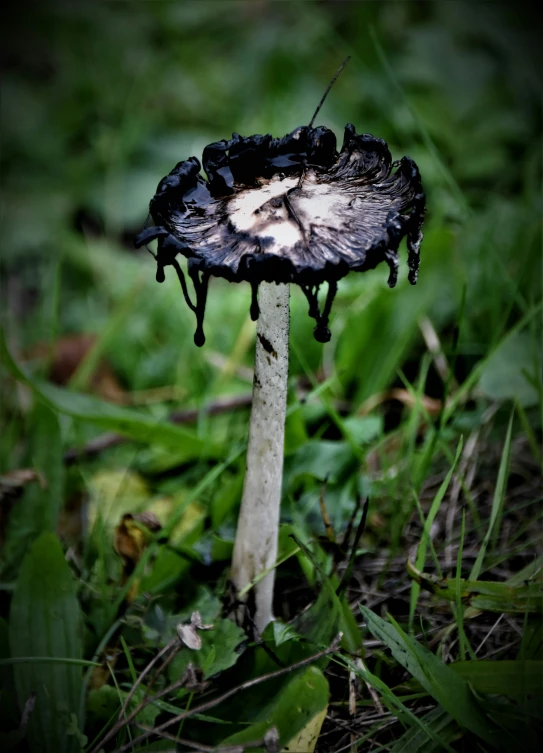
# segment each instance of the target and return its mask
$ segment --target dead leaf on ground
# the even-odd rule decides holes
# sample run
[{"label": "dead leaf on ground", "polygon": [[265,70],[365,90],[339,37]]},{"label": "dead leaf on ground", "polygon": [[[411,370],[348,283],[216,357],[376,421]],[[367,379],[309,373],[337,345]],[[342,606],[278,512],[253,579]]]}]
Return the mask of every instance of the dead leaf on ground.
[{"label": "dead leaf on ground", "polygon": [[[121,584],[125,584],[133,572],[153,534],[160,530],[162,526],[156,516],[150,512],[145,512],[137,515],[127,514],[123,515],[120,524],[116,527],[114,537],[114,548],[123,561],[123,568]],[[132,602],[139,593],[139,580],[135,579],[126,598],[128,602]]]},{"label": "dead leaf on ground", "polygon": [[47,483],[43,475],[34,469],[30,468],[23,468],[10,471],[0,476],[0,501],[9,496],[18,496],[26,485],[33,482],[38,482],[43,490],[47,487]]},{"label": "dead leaf on ground", "polygon": [[[358,415],[366,415],[383,403],[391,400],[395,400],[410,408],[416,407],[417,402],[417,398],[411,394],[408,390],[400,388],[394,388],[371,396],[363,403],[358,411]],[[424,395],[420,397],[421,404],[430,416],[437,416],[443,408],[443,404],[441,400]]]},{"label": "dead leaf on ground", "polygon": [[180,640],[187,648],[194,650],[200,650],[202,646],[202,641],[197,631],[199,630],[206,631],[214,629],[214,625],[210,624],[203,624],[201,618],[199,611],[194,611],[191,616],[190,624],[179,624],[177,627],[177,633]]},{"label": "dead leaf on ground", "polygon": [[[51,382],[60,386],[68,385],[82,363],[96,343],[97,335],[88,333],[80,333],[62,336],[52,343],[39,342],[23,355],[26,360],[32,360],[36,359],[48,362],[47,377]],[[101,357],[89,381],[89,390],[110,402],[122,403],[126,401],[126,393],[112,368],[106,359]]]},{"label": "dead leaf on ground", "polygon": [[115,530],[114,541],[114,547],[116,551],[123,560],[124,566],[124,575],[129,576],[139,561],[151,537],[151,535],[161,529],[161,525],[156,516],[150,512],[145,512],[137,515],[127,514],[123,515],[120,523]]}]

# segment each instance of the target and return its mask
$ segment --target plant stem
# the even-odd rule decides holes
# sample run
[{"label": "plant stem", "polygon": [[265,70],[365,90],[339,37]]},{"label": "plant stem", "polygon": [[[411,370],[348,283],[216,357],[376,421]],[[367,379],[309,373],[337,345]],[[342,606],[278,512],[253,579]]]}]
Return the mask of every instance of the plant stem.
[{"label": "plant stem", "polygon": [[[247,455],[247,467],[232,563],[232,581],[238,593],[264,571],[275,564],[277,556],[284,446],[284,436],[288,375],[289,333],[289,286],[285,284],[261,283],[259,293],[260,316],[258,320],[252,404]],[[273,595],[275,572],[274,569],[254,586],[255,624],[260,634],[273,618]]]}]

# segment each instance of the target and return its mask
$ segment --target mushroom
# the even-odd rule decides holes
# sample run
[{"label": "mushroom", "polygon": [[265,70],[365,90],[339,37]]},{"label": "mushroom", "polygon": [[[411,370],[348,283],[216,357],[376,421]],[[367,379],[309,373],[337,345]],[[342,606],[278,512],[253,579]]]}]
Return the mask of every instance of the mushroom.
[{"label": "mushroom", "polygon": [[[350,271],[367,271],[384,261],[389,267],[388,286],[396,286],[399,265],[398,246],[403,237],[407,237],[409,281],[416,284],[425,205],[419,170],[408,156],[393,163],[386,141],[368,134],[359,135],[350,123],[345,128],[341,151],[337,153],[335,133],[323,126],[313,127],[314,119],[343,64],[330,84],[309,125],[299,127],[280,139],[267,135],[239,136],[209,144],[203,151],[204,180],[199,160],[194,157],[180,163],[160,182],[149,208],[155,226],[144,229],[135,240],[138,248],[157,238],[157,282],[165,280],[164,267],[173,265],[186,301],[196,315],[195,345],[205,344],[203,324],[209,276],[221,277],[233,282],[247,281],[252,287],[251,318],[258,321],[253,392],[247,455],[247,468],[233,556],[232,581],[238,594],[254,581],[254,623],[260,634],[273,618],[274,567],[276,560],[283,463],[289,348],[289,285],[296,282],[308,299],[309,315],[315,320],[314,337],[323,344],[331,339],[328,322],[338,282]],[[177,259],[178,255],[187,257],[187,270],[195,290],[195,303],[190,298],[185,277]],[[321,311],[318,299],[319,289],[326,282],[328,291]]]}]

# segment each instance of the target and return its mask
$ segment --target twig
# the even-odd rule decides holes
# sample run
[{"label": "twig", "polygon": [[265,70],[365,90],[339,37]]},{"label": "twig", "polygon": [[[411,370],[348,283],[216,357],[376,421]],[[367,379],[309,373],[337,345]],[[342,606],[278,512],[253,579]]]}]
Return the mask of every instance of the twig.
[{"label": "twig", "polygon": [[[241,744],[230,746],[209,746],[182,738],[176,736],[166,732],[161,732],[160,737],[167,740],[192,748],[201,753],[242,753],[246,750],[263,747],[266,745],[266,740],[264,737],[253,742],[242,745]],[[155,729],[146,725],[138,723],[137,728],[150,733],[155,733]]]},{"label": "twig", "polygon": [[164,648],[160,650],[158,654],[150,661],[138,677],[132,688],[126,697],[124,702],[119,712],[118,719],[120,721],[125,713],[128,706],[138,687],[149,672],[170,649],[176,647],[178,651],[181,646],[180,646],[178,638],[176,637],[169,641]]},{"label": "twig", "polygon": [[103,745],[107,742],[124,727],[132,722],[137,715],[143,710],[144,706],[153,704],[162,697],[179,689],[186,685],[188,677],[191,675],[192,665],[189,665],[183,674],[182,678],[153,696],[144,700],[126,717],[118,721],[102,740],[94,747],[90,753],[96,753],[103,748]]},{"label": "twig", "polygon": [[432,323],[428,317],[424,316],[419,320],[419,327],[428,350],[432,356],[435,368],[445,385],[449,383],[452,390],[457,391],[458,385],[452,373],[437,333]]},{"label": "twig", "polygon": [[353,572],[357,549],[362,535],[364,531],[366,523],[369,506],[369,498],[366,498],[364,502],[361,519],[356,531],[347,567],[344,573],[336,592],[339,596],[347,588]]},{"label": "twig", "polygon": [[475,650],[475,654],[478,655],[481,649],[487,640],[501,621],[504,617],[506,613],[502,613],[493,625],[488,631],[479,645]]},{"label": "twig", "polygon": [[193,715],[203,713],[223,702],[240,691],[246,690],[265,681],[279,677],[312,663],[336,651],[339,645],[342,635],[340,633],[333,642],[331,646],[316,654],[287,667],[270,673],[238,685],[218,697],[193,708],[185,711],[174,717],[152,730],[141,735],[118,749],[117,753],[123,753],[135,745],[140,743],[147,739],[153,734],[159,734],[165,729]]},{"label": "twig", "polygon": [[[354,721],[357,709],[357,679],[355,671],[351,668],[349,671],[349,713],[352,721]],[[350,736],[351,744],[352,748],[351,749],[352,753],[356,753],[356,744],[357,734],[351,731]]]},{"label": "twig", "polygon": [[346,57],[330,82],[317,107],[313,115],[309,124],[308,128],[312,128],[314,122],[329,92],[340,74],[347,64],[351,58],[350,55]]},{"label": "twig", "polygon": [[[166,420],[175,424],[186,424],[195,423],[201,415],[214,416],[234,410],[251,407],[252,401],[252,392],[239,395],[219,398],[201,409],[193,408],[171,412]],[[109,432],[100,435],[79,448],[75,447],[70,448],[65,452],[63,460],[66,465],[70,465],[78,460],[91,458],[106,450],[119,445],[129,440],[130,438],[113,432]],[[339,401],[335,404],[338,410],[346,411],[350,410],[350,403]],[[300,378],[299,382],[301,387],[304,380]],[[253,372],[251,370],[251,382]],[[211,362],[212,358],[207,358]]]},{"label": "twig", "polygon": [[344,548],[348,547],[350,541],[351,535],[355,520],[362,505],[362,498],[360,494],[356,494],[356,500],[355,505],[352,513],[349,518],[345,532],[343,538],[342,544]]},{"label": "twig", "polygon": [[[368,690],[373,701],[377,711],[380,716],[384,715],[386,713],[380,701],[378,694],[368,681],[364,681]],[[357,657],[355,661],[356,665],[361,672],[367,672],[368,671],[361,657]]]},{"label": "twig", "polygon": [[[181,645],[177,637],[173,639],[151,660],[140,674],[132,688],[128,694],[118,714],[117,721],[110,731],[100,740],[90,753],[97,753],[120,729],[131,721],[141,711],[147,700],[146,696],[143,700],[128,716],[125,716],[127,708],[135,693],[144,678],[150,671],[170,649],[176,646],[180,649]],[[158,694],[148,701],[149,704],[160,697],[166,692],[170,692],[174,688],[171,686],[161,693]],[[149,687],[149,690],[156,677],[156,672]],[[186,680],[184,676],[180,682],[184,683]]]},{"label": "twig", "polygon": [[171,662],[177,654],[177,650],[173,650],[170,654],[159,667],[158,666],[150,679],[145,692],[144,699],[148,696],[150,691],[159,675],[165,672],[165,671]]},{"label": "twig", "polygon": [[[194,423],[201,414],[212,416],[240,408],[251,407],[252,395],[248,393],[241,395],[218,399],[212,402],[202,409],[188,409],[172,412],[168,417],[168,421],[175,424],[181,424]],[[108,432],[95,438],[80,448],[69,448],[64,455],[64,463],[69,465],[78,460],[92,457],[110,448],[128,441],[129,438],[112,432]]]}]

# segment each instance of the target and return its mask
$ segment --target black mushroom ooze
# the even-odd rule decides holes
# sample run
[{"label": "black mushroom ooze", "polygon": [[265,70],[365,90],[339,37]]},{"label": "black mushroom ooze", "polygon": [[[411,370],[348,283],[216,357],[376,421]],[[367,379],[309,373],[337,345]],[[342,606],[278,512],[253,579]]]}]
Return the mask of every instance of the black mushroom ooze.
[{"label": "black mushroom ooze", "polygon": [[[194,337],[196,345],[204,344],[203,321],[209,275],[219,276],[233,282],[248,281],[252,287],[251,317],[258,319],[258,287],[261,282],[296,283],[302,288],[309,302],[309,315],[316,320],[315,337],[320,343],[329,341],[328,319],[339,279],[351,271],[371,270],[384,260],[389,267],[388,285],[393,288],[397,281],[399,242],[407,236],[409,281],[416,284],[425,205],[419,170],[408,156],[393,164],[386,141],[369,135],[357,135],[352,124],[345,127],[343,146],[338,155],[335,134],[325,127],[300,127],[279,140],[268,135],[238,136],[208,145],[203,151],[203,167],[208,177],[207,181],[200,175],[201,163],[194,157],[180,163],[161,181],[149,207],[155,226],[144,229],[135,240],[138,247],[158,238],[157,281],[164,281],[164,266],[174,266],[188,304],[196,315],[197,327]],[[191,302],[183,273],[176,258],[179,253],[188,258],[188,273],[195,287],[196,303]],[[317,298],[320,285],[326,281],[329,287],[322,312]]]}]

